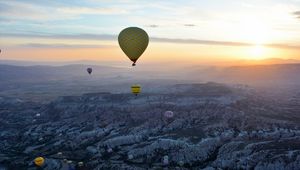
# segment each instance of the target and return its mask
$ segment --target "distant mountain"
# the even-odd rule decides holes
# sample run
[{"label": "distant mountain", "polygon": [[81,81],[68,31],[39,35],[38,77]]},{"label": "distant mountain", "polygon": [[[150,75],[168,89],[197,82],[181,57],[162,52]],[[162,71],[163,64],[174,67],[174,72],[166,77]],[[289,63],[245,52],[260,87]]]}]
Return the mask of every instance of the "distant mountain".
[{"label": "distant mountain", "polygon": [[[100,65],[77,65],[55,66],[43,66],[39,65],[35,66],[24,66],[0,65],[0,96],[17,96],[23,99],[35,100],[54,98],[61,95],[78,95],[83,93],[98,92],[111,92],[115,93],[126,92],[130,92],[130,88],[132,84],[141,84],[143,88],[143,92],[158,91],[163,85],[178,83],[178,81],[170,76],[162,74],[159,69],[154,69],[150,70],[150,66],[146,69],[137,66],[136,68],[128,67],[98,66]],[[86,72],[87,67],[92,67],[93,71],[91,75]]]},{"label": "distant mountain", "polygon": [[100,78],[113,78],[119,80],[125,77],[132,77],[137,80],[170,79],[182,81],[196,82],[210,81],[230,83],[236,83],[254,85],[264,85],[268,86],[281,85],[287,85],[300,84],[300,64],[274,64],[272,65],[255,65],[243,66],[221,67],[196,67],[165,70],[161,70],[158,68],[151,69],[150,65],[143,67],[138,67],[134,68],[134,72],[130,67],[116,67],[110,66],[88,65],[76,65],[54,66],[22,66],[0,65],[0,81],[5,82],[11,81],[26,82],[35,82],[53,80],[71,80],[73,81],[85,79],[87,78],[86,68],[90,66],[93,68],[92,76]]},{"label": "distant mountain", "polygon": [[300,85],[300,64],[275,64],[273,65],[259,65],[241,66],[223,67],[225,68],[216,67],[212,67],[204,69],[197,69],[190,72],[189,75],[195,79],[201,80],[222,82],[229,83],[235,83],[252,85],[261,86],[270,86],[270,87],[286,85]]},{"label": "distant mountain", "polygon": [[112,61],[99,61],[87,60],[69,61],[35,61],[17,60],[0,60],[0,65],[6,65],[23,66],[34,66],[38,65],[49,66],[56,66],[73,65],[116,65],[114,66],[121,65],[121,63],[120,62]]},{"label": "distant mountain", "polygon": [[288,59],[272,58],[268,58],[270,59],[266,59],[262,60],[263,63],[268,64],[288,64],[299,63],[300,65],[300,60],[292,59]]},{"label": "distant mountain", "polygon": [[34,82],[54,80],[71,80],[69,79],[75,80],[79,78],[87,77],[88,75],[86,71],[87,67],[93,67],[93,75],[101,75],[101,77],[105,77],[109,76],[116,75],[124,70],[124,68],[119,68],[106,66],[86,65],[77,65],[55,66],[43,66],[39,65],[33,66],[22,66],[4,65],[0,65],[0,81],[6,82],[10,81],[27,82]]},{"label": "distant mountain", "polygon": [[265,65],[282,64],[292,64],[299,63],[300,65],[300,60],[293,59],[289,59],[273,58],[266,58],[268,59],[256,60],[242,60],[235,62],[229,64],[237,66],[248,65]]}]

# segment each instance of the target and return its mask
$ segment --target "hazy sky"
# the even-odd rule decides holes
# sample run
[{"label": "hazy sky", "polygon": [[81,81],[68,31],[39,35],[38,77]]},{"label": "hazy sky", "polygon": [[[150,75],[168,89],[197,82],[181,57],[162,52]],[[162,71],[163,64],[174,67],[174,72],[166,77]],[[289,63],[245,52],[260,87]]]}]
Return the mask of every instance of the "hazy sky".
[{"label": "hazy sky", "polygon": [[168,61],[172,60],[196,62],[220,62],[235,59],[287,58],[300,59],[300,0],[209,0],[205,1],[193,0],[174,0],[170,1],[152,0],[125,0],[121,1],[97,0],[76,0],[72,1],[66,0],[0,0],[0,46],[2,50],[0,59],[41,60],[53,61],[72,60],[102,60],[129,61],[118,47],[117,36],[122,29],[131,26],[138,26],[147,31],[150,37],[150,42],[149,46],[139,62],[146,62],[156,60]]}]

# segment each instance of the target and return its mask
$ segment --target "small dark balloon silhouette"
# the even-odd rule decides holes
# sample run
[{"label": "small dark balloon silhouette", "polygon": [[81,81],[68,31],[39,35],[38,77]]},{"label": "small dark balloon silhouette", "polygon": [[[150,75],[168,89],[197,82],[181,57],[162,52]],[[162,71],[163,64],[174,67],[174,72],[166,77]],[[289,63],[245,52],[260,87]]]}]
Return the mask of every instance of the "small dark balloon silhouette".
[{"label": "small dark balloon silhouette", "polygon": [[90,75],[92,72],[92,68],[87,68],[87,71]]}]

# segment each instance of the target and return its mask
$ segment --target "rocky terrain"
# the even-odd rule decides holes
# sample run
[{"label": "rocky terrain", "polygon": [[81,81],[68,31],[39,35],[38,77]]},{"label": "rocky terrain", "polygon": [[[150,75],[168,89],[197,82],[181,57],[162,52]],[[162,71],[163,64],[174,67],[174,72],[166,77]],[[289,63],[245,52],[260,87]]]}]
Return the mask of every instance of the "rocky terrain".
[{"label": "rocky terrain", "polygon": [[[300,93],[295,93],[286,97],[264,93],[245,86],[231,86],[213,83],[205,84],[180,84],[172,86],[164,93],[143,93],[136,97],[131,94],[91,93],[78,96],[64,96],[47,103],[41,102],[31,102],[9,97],[0,97],[0,164],[10,169],[34,169],[32,161],[36,156],[43,156],[46,160],[44,167],[45,170],[63,169],[65,165],[64,159],[70,160],[74,163],[83,162],[86,169],[205,169],[247,169],[264,170],[283,169],[298,170],[300,165]],[[166,118],[162,115],[167,110],[173,111],[175,116]]]}]

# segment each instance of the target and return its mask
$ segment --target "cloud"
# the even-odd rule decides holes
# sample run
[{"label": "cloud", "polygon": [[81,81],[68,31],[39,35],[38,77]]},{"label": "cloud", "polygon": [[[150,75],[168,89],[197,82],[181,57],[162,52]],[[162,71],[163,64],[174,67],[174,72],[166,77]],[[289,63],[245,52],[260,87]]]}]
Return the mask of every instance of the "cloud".
[{"label": "cloud", "polygon": [[196,44],[211,45],[215,45],[232,46],[249,46],[253,44],[248,43],[237,42],[223,41],[214,41],[208,40],[190,39],[179,39],[161,38],[157,38],[155,37],[150,39],[156,42],[176,43],[189,44]]},{"label": "cloud", "polygon": [[103,34],[25,34],[11,33],[7,33],[0,36],[5,37],[9,37],[26,38],[38,38],[55,39],[74,39],[91,40],[117,40],[117,35]]},{"label": "cloud", "polygon": [[118,7],[113,6],[103,7],[92,6],[86,7],[76,6],[72,6],[65,4],[57,4],[53,2],[49,1],[49,4],[37,3],[28,3],[20,1],[4,1],[0,3],[0,10],[1,18],[4,18],[12,20],[28,20],[39,21],[56,20],[71,19],[75,19],[87,14],[98,15],[115,15],[124,14],[128,13],[128,10]]},{"label": "cloud", "polygon": [[18,45],[18,47],[33,48],[60,48],[64,49],[69,48],[110,48],[115,46],[103,45],[86,44],[50,44],[34,43],[27,43],[29,44],[24,44]]},{"label": "cloud", "polygon": [[146,27],[156,28],[160,26],[153,24],[150,25],[146,25]]},{"label": "cloud", "polygon": [[197,25],[193,24],[184,24],[184,26],[189,27],[193,27]]},{"label": "cloud", "polygon": [[28,20],[38,20],[47,19],[51,18],[55,16],[52,12],[52,14],[49,14],[49,7],[42,7],[40,6],[27,3],[20,2],[14,1],[2,1],[4,2],[0,2],[1,9],[0,7],[1,14],[1,18],[13,19]]},{"label": "cloud", "polygon": [[266,46],[274,48],[279,48],[288,49],[292,49],[299,50],[300,49],[300,45],[285,44],[266,44]]},{"label": "cloud", "polygon": [[300,11],[297,11],[293,13],[299,20],[300,18]]},{"label": "cloud", "polygon": [[[11,33],[9,34],[4,34],[0,36],[4,37],[8,37],[27,38],[35,38],[56,39],[70,39],[89,40],[110,41],[117,41],[117,35],[107,34],[19,34]],[[242,42],[222,41],[212,40],[190,39],[177,39],[167,38],[155,37],[151,37],[150,40],[152,42],[172,43],[185,44],[197,44],[208,45],[229,46],[252,46],[256,44],[254,44]],[[274,48],[295,49],[300,49],[300,45],[294,44],[265,44],[265,46],[266,46]],[[88,46],[81,45],[69,45],[69,47],[70,48],[73,46],[75,48],[80,48],[80,46],[83,48],[99,48],[108,47],[110,46],[94,45],[86,45]],[[52,47],[54,48],[57,46],[57,48],[61,47],[65,48],[68,47],[68,45],[61,44],[48,44],[48,47]],[[36,47],[46,47],[47,45],[43,44],[27,44],[27,46]]]},{"label": "cloud", "polygon": [[62,13],[68,14],[79,15],[87,14],[102,15],[112,15],[125,14],[129,12],[124,9],[123,9],[115,7],[99,8],[81,7],[72,7],[68,8],[64,7],[66,8],[59,8],[58,11]]}]

